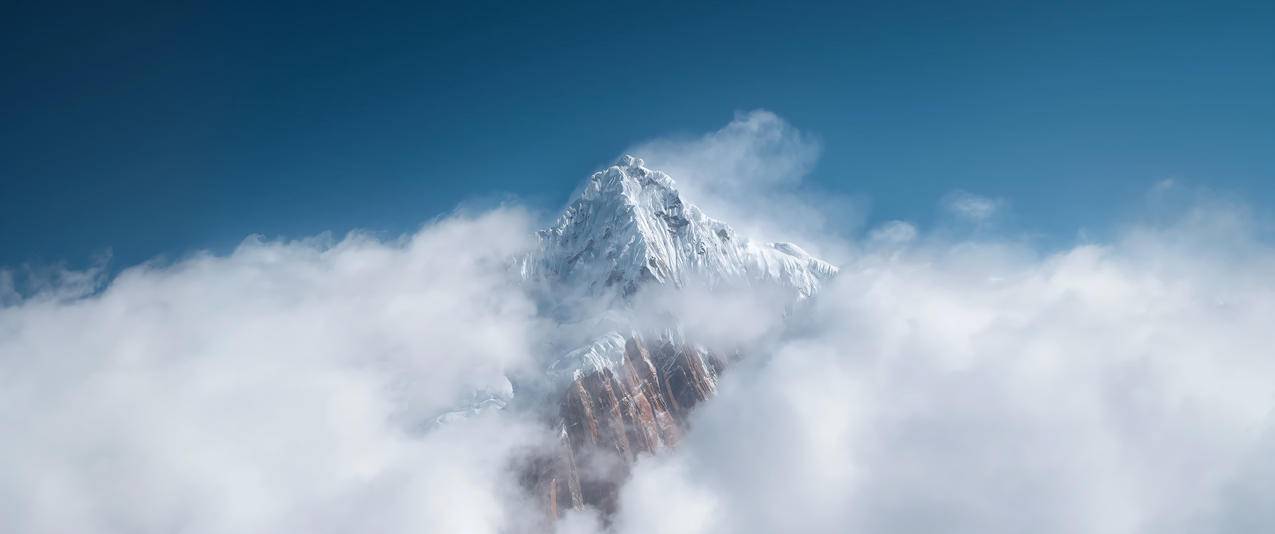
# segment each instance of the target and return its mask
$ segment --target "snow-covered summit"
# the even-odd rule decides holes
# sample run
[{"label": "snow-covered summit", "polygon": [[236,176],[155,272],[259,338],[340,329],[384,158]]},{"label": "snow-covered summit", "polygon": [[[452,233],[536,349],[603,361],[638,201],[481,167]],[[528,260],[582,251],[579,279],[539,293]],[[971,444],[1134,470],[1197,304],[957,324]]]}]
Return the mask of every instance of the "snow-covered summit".
[{"label": "snow-covered summit", "polygon": [[523,263],[523,275],[530,279],[545,279],[596,294],[613,290],[627,296],[646,283],[670,284],[679,287],[698,282],[712,287],[770,284],[791,289],[801,298],[814,294],[822,281],[836,274],[837,268],[788,243],[756,243],[735,233],[729,225],[711,218],[681,197],[672,178],[663,172],[646,168],[640,158],[624,155],[611,166],[592,175],[551,228],[539,231],[540,249]]}]

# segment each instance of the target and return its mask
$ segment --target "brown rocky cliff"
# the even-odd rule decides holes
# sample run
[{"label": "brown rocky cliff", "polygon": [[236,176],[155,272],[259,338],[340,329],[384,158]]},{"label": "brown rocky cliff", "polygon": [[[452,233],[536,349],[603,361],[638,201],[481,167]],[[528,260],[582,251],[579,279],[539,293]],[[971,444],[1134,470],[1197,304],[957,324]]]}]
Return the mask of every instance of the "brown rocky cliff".
[{"label": "brown rocky cliff", "polygon": [[606,368],[586,374],[577,374],[564,392],[560,402],[560,453],[543,464],[532,477],[535,490],[546,501],[546,508],[551,517],[557,517],[567,510],[593,506],[608,515],[615,511],[618,488],[627,476],[629,467],[643,453],[651,453],[676,444],[683,433],[690,410],[714,394],[722,362],[718,357],[689,346],[662,341],[652,343],[636,336],[626,339],[624,363],[613,369]]}]

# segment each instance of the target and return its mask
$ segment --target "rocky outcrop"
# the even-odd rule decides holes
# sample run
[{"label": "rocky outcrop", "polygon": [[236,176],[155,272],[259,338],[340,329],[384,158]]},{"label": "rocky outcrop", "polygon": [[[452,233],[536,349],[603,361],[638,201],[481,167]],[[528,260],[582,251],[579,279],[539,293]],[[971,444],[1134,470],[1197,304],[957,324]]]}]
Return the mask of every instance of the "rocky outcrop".
[{"label": "rocky outcrop", "polygon": [[691,409],[715,393],[723,361],[714,355],[691,346],[667,341],[650,342],[638,337],[628,337],[625,341],[623,362],[619,365],[575,375],[560,400],[560,447],[556,458],[542,459],[536,464],[530,481],[543,498],[550,517],[557,517],[567,510],[593,506],[607,516],[615,510],[618,488],[627,476],[629,467],[640,455],[675,445],[685,431]]}]

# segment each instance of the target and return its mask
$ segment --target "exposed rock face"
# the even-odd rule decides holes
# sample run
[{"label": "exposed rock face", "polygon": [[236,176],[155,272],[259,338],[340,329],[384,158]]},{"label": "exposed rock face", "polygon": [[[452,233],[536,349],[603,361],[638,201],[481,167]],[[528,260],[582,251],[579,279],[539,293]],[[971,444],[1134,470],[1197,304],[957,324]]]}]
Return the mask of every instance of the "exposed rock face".
[{"label": "exposed rock face", "polygon": [[627,476],[629,467],[641,453],[651,453],[676,444],[683,432],[691,409],[714,394],[723,361],[716,356],[694,348],[663,341],[653,343],[637,337],[628,337],[625,342],[623,363],[618,366],[575,375],[562,397],[560,406],[561,446],[559,458],[540,462],[532,481],[540,495],[544,496],[550,517],[556,517],[567,510],[593,506],[607,515],[615,511],[618,487]]}]

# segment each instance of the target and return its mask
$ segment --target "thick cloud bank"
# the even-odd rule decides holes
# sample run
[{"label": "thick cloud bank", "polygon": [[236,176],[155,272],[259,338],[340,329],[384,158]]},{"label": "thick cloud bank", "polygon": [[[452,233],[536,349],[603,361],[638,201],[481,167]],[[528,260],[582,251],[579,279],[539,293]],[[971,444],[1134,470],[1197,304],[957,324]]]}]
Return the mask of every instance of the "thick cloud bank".
[{"label": "thick cloud bank", "polygon": [[[688,175],[686,196],[737,227],[796,233],[837,254],[843,270],[817,298],[785,315],[763,295],[694,291],[641,293],[635,306],[682,311],[686,328],[706,342],[745,354],[723,375],[718,396],[698,407],[680,447],[640,459],[622,489],[617,516],[604,520],[589,510],[569,512],[556,526],[559,533],[980,532],[1193,533],[1275,531],[1275,253],[1244,206],[1198,199],[1153,222],[1129,225],[1112,240],[1043,252],[983,229],[967,240],[951,229],[893,221],[848,240],[826,230],[819,204],[795,192],[818,153],[818,143],[772,114],[754,111],[702,139],[647,142],[652,165]],[[554,438],[535,410],[493,410],[438,426],[434,418],[471,400],[473,390],[508,395],[508,375],[534,376],[546,360],[544,337],[556,329],[510,275],[509,260],[533,244],[533,224],[516,208],[440,220],[401,240],[383,241],[356,235],[339,241],[247,242],[232,254],[127,269],[102,289],[83,291],[92,278],[72,276],[36,294],[19,298],[7,273],[0,277],[0,412],[0,531],[17,533],[534,532],[543,527],[544,509],[518,483],[517,459]],[[966,225],[992,219],[1007,201],[957,191],[933,202]]]},{"label": "thick cloud bank", "polygon": [[1254,239],[1252,229],[1226,205],[1197,209],[1170,228],[1135,228],[1114,244],[1081,246],[1041,257],[1004,243],[945,243],[869,249],[845,268],[794,332],[726,375],[719,396],[698,411],[688,442],[672,454],[643,460],[623,496],[620,532],[1096,532],[1254,532],[1275,529],[1270,503],[1275,502],[1275,328],[1275,251]]},{"label": "thick cloud bank", "polygon": [[[819,144],[768,112],[751,112],[714,133],[693,140],[650,142],[636,149],[659,166],[662,159],[688,176],[691,195],[716,191],[731,224],[799,233],[824,251],[841,255],[842,272],[810,307],[793,317],[777,336],[746,334],[751,356],[726,372],[719,396],[698,409],[686,442],[676,451],[641,461],[623,492],[615,532],[762,533],[770,532],[981,533],[1044,532],[1153,533],[1275,531],[1275,328],[1275,255],[1247,207],[1163,182],[1148,189],[1161,208],[1160,216],[1129,225],[1112,240],[1040,253],[1008,233],[996,239],[987,225],[1007,203],[960,190],[935,200],[941,226],[925,230],[903,221],[888,222],[847,243],[818,225],[786,222],[796,214],[820,213],[826,206],[794,191],[813,164]],[[773,326],[773,317],[745,306],[727,305],[726,323]],[[686,306],[700,324],[717,298]]]},{"label": "thick cloud bank", "polygon": [[0,451],[0,530],[15,533],[80,532],[509,532],[521,502],[507,465],[511,452],[539,440],[538,428],[497,413],[430,430],[429,419],[475,390],[509,388],[503,373],[528,363],[535,309],[506,275],[506,260],[528,245],[531,228],[520,211],[499,210],[476,217],[456,217],[432,225],[401,241],[383,242],[355,235],[334,244],[322,240],[282,243],[249,240],[227,257],[197,257],[169,266],[143,266],[126,270],[98,294],[74,298],[48,291],[0,310],[0,423],[6,430]]}]

